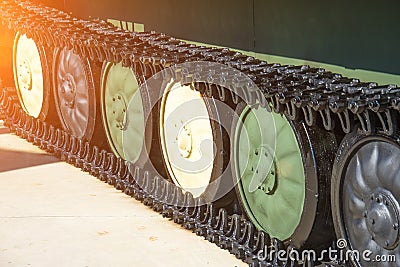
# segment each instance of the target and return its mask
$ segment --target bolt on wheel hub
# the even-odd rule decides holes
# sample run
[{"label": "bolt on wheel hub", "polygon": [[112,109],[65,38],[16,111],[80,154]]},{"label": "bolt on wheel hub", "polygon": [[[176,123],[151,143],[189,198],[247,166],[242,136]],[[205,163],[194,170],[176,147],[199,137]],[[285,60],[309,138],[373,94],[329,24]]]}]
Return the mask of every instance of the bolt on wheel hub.
[{"label": "bolt on wheel hub", "polygon": [[32,74],[31,67],[28,60],[25,59],[20,65],[20,71],[19,75],[22,89],[27,90],[32,90]]},{"label": "bolt on wheel hub", "polygon": [[364,217],[366,222],[367,228],[371,236],[371,239],[375,241],[377,244],[386,249],[393,249],[398,246],[399,240],[399,212],[394,198],[392,194],[387,191],[382,189],[378,189],[367,199],[366,204],[366,209],[364,213]]},{"label": "bolt on wheel hub", "polygon": [[189,124],[186,124],[186,125],[182,127],[177,138],[179,151],[182,157],[186,158],[190,157],[193,147],[192,146],[192,136],[191,129]]},{"label": "bolt on wheel hub", "polygon": [[123,93],[123,90],[120,89],[118,93],[112,98],[113,104],[113,109],[112,113],[116,123],[116,128],[122,131],[126,129],[127,121],[127,112],[126,114],[127,109],[126,98]]},{"label": "bolt on wheel hub", "polygon": [[70,73],[66,73],[65,75],[60,82],[60,86],[61,86],[60,90],[61,98],[67,107],[72,108],[70,109],[74,108],[76,93],[76,84],[73,77]]},{"label": "bolt on wheel hub", "polygon": [[[261,191],[266,194],[271,195],[275,192],[277,185],[277,165],[275,157],[274,159],[274,154],[272,150],[266,146],[261,145],[254,150],[253,156],[254,160],[249,161],[253,163],[251,167],[251,171],[253,174],[253,179],[260,181],[260,185],[256,189]],[[268,164],[261,164],[267,162],[272,162],[271,166]],[[255,165],[254,162],[260,163]]]}]

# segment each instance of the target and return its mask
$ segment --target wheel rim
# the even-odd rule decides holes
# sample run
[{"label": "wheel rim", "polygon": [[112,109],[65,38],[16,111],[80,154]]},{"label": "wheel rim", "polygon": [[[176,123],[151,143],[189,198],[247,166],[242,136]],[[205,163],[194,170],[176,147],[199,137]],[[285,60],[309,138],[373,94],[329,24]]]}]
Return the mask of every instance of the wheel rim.
[{"label": "wheel rim", "polygon": [[26,36],[25,34],[17,34],[14,43],[13,63],[14,69],[14,76],[17,90],[20,101],[25,112],[31,116],[38,118],[42,110],[44,98],[44,83],[42,65],[41,59],[38,48],[34,41]]},{"label": "wheel rim", "polygon": [[57,105],[56,106],[59,117],[64,129],[79,138],[84,138],[90,140],[93,133],[95,114],[95,100],[92,74],[88,62],[70,50],[64,49],[56,53],[56,59],[54,62],[54,84],[55,96]]},{"label": "wheel rim", "polygon": [[305,178],[302,158],[298,143],[292,127],[284,116],[268,111],[262,107],[254,108],[247,106],[240,115],[240,122],[237,126],[234,141],[234,153],[235,175],[239,178],[237,186],[242,204],[247,214],[257,227],[267,232],[273,237],[284,240],[292,236],[300,222],[303,211],[305,196]]},{"label": "wheel rim", "polygon": [[120,157],[134,163],[138,160],[142,151],[145,133],[144,112],[138,82],[134,73],[131,68],[123,67],[121,63],[115,64],[107,63],[103,71],[102,80],[102,111],[103,121],[108,141],[114,153]]},{"label": "wheel rim", "polygon": [[162,151],[166,167],[169,175],[175,184],[179,186],[185,191],[191,192],[196,197],[204,193],[211,180],[215,148],[214,150],[213,134],[209,115],[206,103],[201,94],[193,88],[193,85],[187,85],[183,86],[172,81],[167,86],[162,99],[160,113],[160,132]]},{"label": "wheel rim", "polygon": [[[342,191],[343,197],[342,205],[343,213],[343,220],[345,227],[346,234],[352,248],[361,251],[371,250],[374,253],[369,257],[373,260],[376,255],[386,256],[393,255],[400,257],[400,248],[399,244],[400,236],[399,228],[400,216],[399,212],[400,210],[399,202],[400,196],[400,174],[397,167],[400,160],[400,150],[399,145],[383,141],[371,141],[361,146],[350,159],[344,179]],[[359,263],[363,266],[373,266],[374,263],[368,262],[361,258]]]}]

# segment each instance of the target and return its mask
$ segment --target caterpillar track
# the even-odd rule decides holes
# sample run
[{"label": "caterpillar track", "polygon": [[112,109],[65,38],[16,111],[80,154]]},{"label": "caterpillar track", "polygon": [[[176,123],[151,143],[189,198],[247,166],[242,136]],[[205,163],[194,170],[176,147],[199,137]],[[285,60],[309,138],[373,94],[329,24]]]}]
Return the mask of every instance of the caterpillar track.
[{"label": "caterpillar track", "polygon": [[[370,82],[363,82],[321,69],[308,66],[286,66],[268,63],[225,48],[195,46],[158,32],[128,32],[103,21],[78,19],[58,10],[24,1],[2,1],[0,5],[0,22],[16,33],[25,35],[45,50],[67,49],[98,66],[106,62],[127,67],[140,74],[138,79],[142,84],[155,75],[160,82],[171,78],[184,84],[195,83],[195,89],[204,94],[236,108],[241,102],[240,98],[250,105],[255,104],[287,118],[296,129],[305,129],[315,145],[310,148],[318,165],[309,165],[315,168],[315,176],[322,177],[313,192],[318,199],[312,212],[322,214],[314,220],[315,214],[305,214],[304,217],[312,216],[311,229],[300,229],[308,233],[305,238],[300,233],[282,241],[271,236],[242,215],[236,213],[236,209],[216,202],[212,203],[202,196],[196,197],[168,181],[145,165],[136,165],[117,156],[101,142],[99,137],[77,136],[59,127],[55,120],[29,116],[21,105],[15,89],[5,87],[0,97],[1,108],[4,113],[5,124],[18,135],[30,142],[93,175],[131,196],[177,223],[212,242],[253,266],[312,266],[322,262],[287,260],[283,261],[277,256],[260,258],[259,255],[268,255],[268,251],[284,250],[288,254],[295,249],[314,248],[319,251],[336,240],[329,232],[333,222],[337,238],[344,238],[354,246],[348,249],[369,249],[357,243],[363,234],[346,228],[341,221],[352,222],[351,211],[355,209],[342,202],[343,186],[350,186],[365,204],[359,209],[366,221],[366,233],[371,233],[374,253],[399,255],[399,224],[398,179],[379,180],[386,188],[364,189],[361,184],[359,192],[351,186],[363,179],[359,169],[351,160],[368,143],[381,142],[393,146],[387,149],[395,154],[386,158],[394,165],[400,140],[397,136],[400,102],[400,89],[394,85],[380,85]],[[347,265],[364,266],[361,260],[322,261],[325,266],[338,266]],[[192,62],[204,62],[196,68],[196,73],[189,73],[185,67]],[[345,172],[348,167],[354,170],[356,181],[351,180]],[[379,212],[385,213],[387,220],[383,222],[377,217]],[[321,202],[331,203],[333,219],[330,211]],[[346,196],[350,203],[360,201],[351,196]],[[380,173],[379,160],[373,163]],[[227,68],[238,70],[243,76]],[[234,91],[225,88],[234,87]],[[326,164],[321,166],[325,158]]]}]

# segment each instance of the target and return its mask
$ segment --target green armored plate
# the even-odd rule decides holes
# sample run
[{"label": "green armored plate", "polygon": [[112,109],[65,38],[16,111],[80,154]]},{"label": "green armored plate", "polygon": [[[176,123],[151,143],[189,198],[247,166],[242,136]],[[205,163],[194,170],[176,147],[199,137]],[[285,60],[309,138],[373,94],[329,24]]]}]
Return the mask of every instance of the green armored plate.
[{"label": "green armored plate", "polygon": [[123,67],[121,63],[116,64],[108,63],[103,70],[102,79],[102,91],[101,96],[103,121],[109,143],[113,151],[116,155],[132,162],[133,163],[137,161],[142,151],[144,139],[144,114],[142,101],[136,76],[130,68]]},{"label": "green armored plate", "polygon": [[302,215],[305,197],[305,177],[300,149],[291,125],[284,116],[269,112],[263,108],[251,108],[247,106],[240,115],[241,123],[236,127],[234,154],[236,177],[240,178],[237,185],[242,204],[248,216],[258,228],[281,240],[287,239],[293,234],[299,223]]}]

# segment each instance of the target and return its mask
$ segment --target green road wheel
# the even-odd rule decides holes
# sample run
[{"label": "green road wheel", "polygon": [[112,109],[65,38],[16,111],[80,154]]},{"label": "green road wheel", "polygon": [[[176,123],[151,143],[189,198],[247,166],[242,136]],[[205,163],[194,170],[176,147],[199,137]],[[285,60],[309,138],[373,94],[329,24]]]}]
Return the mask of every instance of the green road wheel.
[{"label": "green road wheel", "polygon": [[[268,111],[262,108],[253,109],[246,107],[241,116],[244,125],[238,128],[237,137],[237,147],[235,153],[238,165],[237,172],[237,177],[241,177],[238,187],[246,211],[260,229],[264,229],[271,235],[281,240],[289,238],[294,232],[299,223],[303,209],[305,196],[305,179],[300,149],[291,126],[285,117]],[[275,141],[277,145],[275,150]]]},{"label": "green road wheel", "polygon": [[[398,141],[398,136],[385,136],[377,134],[366,135],[356,130],[346,135],[339,148],[332,174],[332,186],[331,191],[333,216],[337,238],[346,240],[346,250],[356,250],[360,252],[359,259],[352,259],[354,266],[378,266],[376,260],[381,259],[379,266],[399,266],[397,261],[400,257],[400,232],[399,228],[400,220],[400,174],[399,170],[400,148]],[[361,254],[369,250],[369,254]]]},{"label": "green road wheel", "polygon": [[[333,234],[332,223],[329,224],[330,213],[327,198],[326,185],[329,181],[328,175],[331,168],[336,143],[333,134],[325,132],[317,133],[317,129],[308,128],[302,123],[294,123],[290,121],[283,115],[268,111],[264,108],[257,106],[251,107],[243,104],[238,106],[240,117],[235,130],[233,142],[233,173],[237,181],[236,187],[241,205],[246,214],[256,227],[265,231],[270,235],[280,240],[288,240],[297,247],[302,247],[308,240],[314,247],[318,245],[319,234],[315,233],[317,229],[330,232],[326,239],[332,240]],[[319,172],[318,166],[323,166],[327,171]],[[322,149],[320,145],[324,143],[327,147]],[[322,158],[316,153],[321,150]],[[323,214],[318,214],[320,210],[324,210]]]},{"label": "green road wheel", "polygon": [[139,88],[139,82],[131,68],[123,67],[121,63],[115,64],[109,63],[105,63],[102,73],[101,98],[102,108],[102,116],[105,130],[109,144],[115,154],[120,157],[134,163],[138,160],[143,152],[145,133],[145,122],[143,104]]},{"label": "green road wheel", "polygon": [[48,114],[50,98],[50,85],[48,64],[44,48],[37,45],[33,39],[29,38],[24,34],[17,33],[14,40],[13,53],[13,67],[15,84],[21,105],[25,112],[29,115],[42,120],[45,120]]},{"label": "green road wheel", "polygon": [[53,75],[54,93],[56,104],[56,108],[63,128],[74,136],[80,138],[90,141],[94,133],[96,121],[96,95],[95,91],[98,72],[94,64],[90,64],[89,60],[75,53],[71,50],[63,49],[59,49],[54,52],[53,69]]}]

